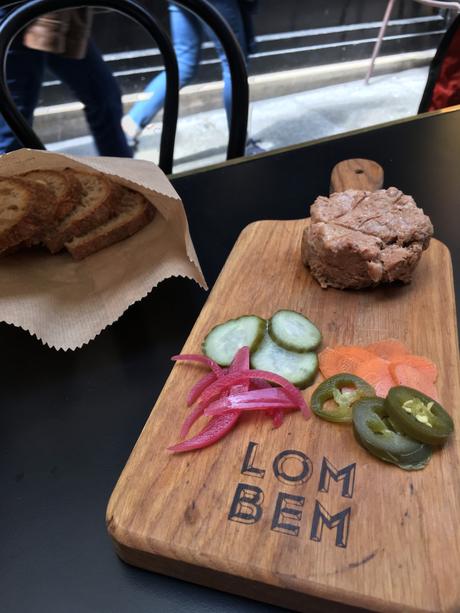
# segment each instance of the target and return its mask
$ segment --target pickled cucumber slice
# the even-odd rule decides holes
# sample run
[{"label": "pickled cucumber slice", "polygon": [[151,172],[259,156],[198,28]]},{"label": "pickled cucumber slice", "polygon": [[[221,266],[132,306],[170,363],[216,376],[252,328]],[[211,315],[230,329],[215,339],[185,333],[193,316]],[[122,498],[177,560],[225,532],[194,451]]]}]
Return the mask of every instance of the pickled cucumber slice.
[{"label": "pickled cucumber slice", "polygon": [[311,321],[301,314],[295,311],[289,310],[279,310],[271,318],[268,325],[268,330],[271,337],[275,343],[287,350],[298,352],[306,352],[311,351],[317,348],[321,342],[322,338],[319,330]]},{"label": "pickled cucumber slice", "polygon": [[229,320],[212,328],[203,341],[202,349],[204,354],[215,361],[222,366],[229,366],[238,350],[244,346],[248,346],[251,353],[257,348],[264,336],[267,324],[266,320],[254,315],[246,315],[238,318]]},{"label": "pickled cucumber slice", "polygon": [[251,357],[251,366],[256,369],[268,371],[275,373],[282,376],[299,388],[303,389],[309,385],[315,378],[318,368],[318,359],[315,352],[306,352],[302,353],[286,350],[273,341],[270,335],[266,332],[262,341],[257,349]]}]

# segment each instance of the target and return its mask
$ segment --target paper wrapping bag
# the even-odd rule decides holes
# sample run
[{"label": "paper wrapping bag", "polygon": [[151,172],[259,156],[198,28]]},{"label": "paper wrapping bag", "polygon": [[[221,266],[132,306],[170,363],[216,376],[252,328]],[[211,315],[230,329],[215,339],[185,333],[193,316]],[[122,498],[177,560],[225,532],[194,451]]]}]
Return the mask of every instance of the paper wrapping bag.
[{"label": "paper wrapping bag", "polygon": [[74,261],[66,251],[55,255],[37,249],[27,250],[11,255],[0,257],[0,320],[23,328],[51,347],[58,349],[76,349],[87,343],[108,326],[118,319],[128,307],[145,296],[164,279],[174,276],[190,277],[206,289],[206,284],[189,234],[188,225],[182,202],[163,172],[151,162],[121,158],[99,157],[74,157],[42,151],[22,149],[0,157],[0,177],[7,177],[38,169],[55,169],[72,168],[106,173],[112,180],[142,193],[155,207],[157,212],[152,222],[138,233],[79,262]]}]

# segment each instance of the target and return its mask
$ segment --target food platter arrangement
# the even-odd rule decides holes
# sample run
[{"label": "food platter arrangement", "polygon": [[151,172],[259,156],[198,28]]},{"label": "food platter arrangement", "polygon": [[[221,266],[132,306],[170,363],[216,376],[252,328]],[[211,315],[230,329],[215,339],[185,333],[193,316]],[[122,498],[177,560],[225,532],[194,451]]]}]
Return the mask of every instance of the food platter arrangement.
[{"label": "food platter arrangement", "polygon": [[311,207],[310,220],[255,222],[242,232],[194,327],[147,422],[112,495],[107,512],[107,526],[120,558],[134,565],[297,610],[351,610],[350,606],[379,611],[460,611],[460,588],[455,574],[460,562],[460,535],[455,526],[460,516],[459,450],[457,406],[460,391],[458,345],[451,263],[448,249],[433,237],[431,221],[410,197],[393,187],[382,190],[383,172],[374,162],[350,159],[333,169],[330,197],[319,197]]}]

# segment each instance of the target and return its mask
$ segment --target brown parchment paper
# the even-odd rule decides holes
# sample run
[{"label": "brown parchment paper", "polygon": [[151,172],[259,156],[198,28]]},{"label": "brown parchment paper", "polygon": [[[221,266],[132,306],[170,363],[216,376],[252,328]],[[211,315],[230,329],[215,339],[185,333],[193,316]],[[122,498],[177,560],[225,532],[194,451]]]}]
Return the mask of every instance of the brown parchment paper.
[{"label": "brown parchment paper", "polygon": [[143,298],[164,279],[174,276],[189,277],[206,289],[206,284],[189,233],[187,220],[182,202],[164,173],[153,163],[141,160],[103,157],[73,157],[49,152],[22,149],[0,157],[0,177],[6,177],[37,169],[60,169],[68,167],[106,173],[114,180],[126,186],[142,192],[156,208],[157,212],[152,222],[138,233],[79,262],[74,262],[68,253],[53,255],[37,249],[20,252],[0,258],[0,320],[23,328],[52,348],[74,350],[89,342],[105,328],[117,320],[130,305]]}]

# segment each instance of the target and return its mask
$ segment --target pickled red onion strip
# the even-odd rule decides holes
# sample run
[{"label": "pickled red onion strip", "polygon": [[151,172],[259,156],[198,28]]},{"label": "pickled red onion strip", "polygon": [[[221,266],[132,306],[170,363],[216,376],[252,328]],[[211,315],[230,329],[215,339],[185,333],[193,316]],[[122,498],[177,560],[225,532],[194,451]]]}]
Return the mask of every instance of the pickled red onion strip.
[{"label": "pickled red onion strip", "polygon": [[275,409],[272,416],[273,424],[274,428],[279,428],[282,424],[284,420],[284,416],[285,414],[283,409]]},{"label": "pickled red onion strip", "polygon": [[224,374],[206,389],[202,395],[201,402],[206,406],[224,392],[233,386],[254,379],[265,379],[280,386],[294,403],[298,406],[305,418],[308,419],[311,415],[303,396],[297,388],[283,377],[271,372],[256,369],[252,370],[241,370],[237,372]]},{"label": "pickled red onion strip", "polygon": [[217,375],[219,375],[224,371],[215,361],[208,357],[200,354],[179,354],[171,357],[171,361],[191,361],[201,363],[210,367],[213,372]]},{"label": "pickled red onion strip", "polygon": [[199,403],[187,416],[182,425],[179,435],[181,439],[185,438],[193,424],[203,415],[204,407]]},{"label": "pickled red onion strip", "polygon": [[289,396],[287,394],[282,388],[269,386],[268,388],[253,390],[237,394],[232,394],[231,397],[233,402],[238,403],[238,402],[249,403],[253,402],[256,403],[260,402],[264,403],[275,402],[284,402],[289,400]]},{"label": "pickled red onion strip", "polygon": [[216,400],[210,403],[203,413],[206,415],[214,415],[233,410],[256,410],[285,409],[300,408],[297,403],[294,403],[289,397],[283,389],[271,387],[263,390],[254,390],[236,394],[230,393],[227,397]]},{"label": "pickled red onion strip", "polygon": [[271,389],[272,385],[269,383],[261,379],[255,379],[250,381],[250,388],[253,389]]},{"label": "pickled red onion strip", "polygon": [[233,411],[212,418],[209,422],[196,436],[168,448],[169,451],[176,453],[184,452],[205,447],[213,444],[222,438],[234,427],[240,416],[241,411]]},{"label": "pickled red onion strip", "polygon": [[187,396],[187,406],[190,407],[195,403],[203,392],[209,385],[215,381],[218,375],[212,370],[199,380],[190,390]]},{"label": "pickled red onion strip", "polygon": [[[235,355],[231,364],[228,370],[229,373],[239,372],[242,369],[246,370],[250,368],[250,354],[249,347],[245,346],[239,349]],[[247,392],[249,387],[249,381],[235,385],[231,387],[228,393],[230,395]]]},{"label": "pickled red onion strip", "polygon": [[248,370],[250,367],[250,354],[249,347],[245,346],[239,349],[235,355],[233,360],[229,368],[229,372],[236,372],[240,370]]},{"label": "pickled red onion strip", "polygon": [[287,410],[288,409],[299,408],[291,400],[267,403],[233,403],[231,395],[225,399],[215,401],[208,406],[204,411],[204,415],[211,416],[223,414],[231,411],[238,410],[243,412],[252,411],[261,411],[277,409]]},{"label": "pickled red onion strip", "polygon": [[[191,406],[208,386],[215,381],[218,376],[227,371],[227,369],[220,369],[221,372],[217,375],[213,370],[195,384],[189,393],[187,400],[187,405]],[[182,425],[180,432],[180,438],[185,438],[193,424],[202,416],[204,407],[200,402],[188,415]],[[237,352],[229,370],[237,370],[241,368],[249,368],[249,348],[243,347]],[[237,392],[243,392],[247,391],[247,384],[235,386],[231,389]]]}]

